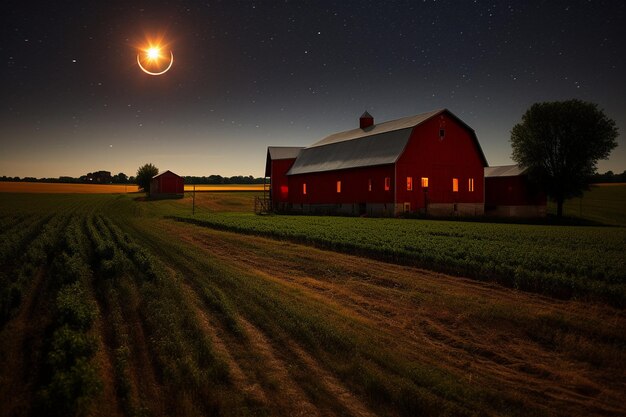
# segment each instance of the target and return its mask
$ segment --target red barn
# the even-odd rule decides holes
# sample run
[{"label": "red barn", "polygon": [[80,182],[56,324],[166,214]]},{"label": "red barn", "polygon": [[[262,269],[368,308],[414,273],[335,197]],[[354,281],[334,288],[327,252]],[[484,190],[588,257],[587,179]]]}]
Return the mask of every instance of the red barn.
[{"label": "red barn", "polygon": [[184,179],[180,176],[168,170],[153,177],[150,184],[150,196],[159,198],[168,197],[182,197],[184,194]]},{"label": "red barn", "polygon": [[396,215],[402,212],[418,212],[439,215],[478,215],[484,213],[484,169],[487,163],[474,131],[446,108],[414,116],[377,124],[368,112],[361,115],[359,128],[333,134],[305,148],[286,148],[278,153],[274,147],[268,148],[266,171],[271,183],[271,197],[274,209],[318,213],[333,213],[383,215]]},{"label": "red barn", "polygon": [[510,165],[506,166],[485,167],[485,210],[487,215],[502,216],[527,217],[541,217],[546,216],[546,207],[547,199],[545,193],[538,191],[529,181],[523,170],[517,165]]}]

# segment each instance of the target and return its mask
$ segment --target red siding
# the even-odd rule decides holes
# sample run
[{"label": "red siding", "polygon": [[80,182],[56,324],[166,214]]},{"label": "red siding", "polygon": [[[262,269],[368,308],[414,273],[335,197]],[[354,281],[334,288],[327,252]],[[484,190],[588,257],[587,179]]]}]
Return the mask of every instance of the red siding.
[{"label": "red siding", "polygon": [[546,205],[547,200],[545,194],[535,191],[528,182],[526,177],[522,175],[521,176],[505,177],[490,177],[485,179],[486,188],[485,201],[486,210],[499,206]]},{"label": "red siding", "polygon": [[271,160],[271,198],[274,203],[284,203],[289,202],[289,186],[286,174],[293,164],[296,158],[291,159],[287,159]]},{"label": "red siding", "polygon": [[[289,177],[289,201],[295,204],[328,204],[351,203],[394,203],[394,165],[381,166],[360,168],[307,174],[293,175]],[[389,191],[384,190],[385,177],[391,177],[391,186]],[[341,181],[341,193],[337,193],[337,181]],[[372,191],[368,191],[368,182],[371,178],[372,182]],[[303,194],[303,183],[306,183],[307,195]]]},{"label": "red siding", "polygon": [[[414,128],[410,140],[396,165],[397,185],[397,203],[401,204],[407,202],[411,203],[411,211],[425,207],[425,193],[421,185],[421,177],[429,178],[428,196],[429,203],[482,203],[484,194],[483,186],[484,168],[480,153],[471,133],[453,118],[446,114],[442,114]],[[413,191],[407,191],[407,177],[413,177]],[[457,178],[459,183],[458,192],[452,192],[453,178]],[[468,191],[468,183],[470,178],[474,178],[474,192]],[[445,133],[441,140],[440,136],[440,129],[444,129]]]},{"label": "red siding", "polygon": [[[152,181],[155,186],[155,194],[184,194],[184,179],[181,177],[171,172],[167,171],[153,179]],[[151,186],[151,193],[152,191],[152,184]]]}]

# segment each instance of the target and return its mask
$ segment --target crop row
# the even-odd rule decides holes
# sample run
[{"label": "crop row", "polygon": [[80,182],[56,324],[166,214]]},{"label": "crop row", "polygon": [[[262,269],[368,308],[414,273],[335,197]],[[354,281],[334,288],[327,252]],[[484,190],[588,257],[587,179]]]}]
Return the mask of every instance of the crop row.
[{"label": "crop row", "polygon": [[25,293],[29,288],[33,278],[41,267],[47,263],[59,242],[60,232],[68,220],[65,216],[58,215],[35,220],[27,227],[8,236],[4,236],[0,248],[0,267],[3,267],[0,271],[0,327],[8,320],[21,303]]},{"label": "crop row", "polygon": [[107,306],[108,320],[112,323],[115,355],[114,365],[118,387],[118,396],[127,412],[132,413],[146,404],[139,404],[134,400],[133,385],[129,375],[130,360],[136,347],[128,324],[130,316],[140,319],[145,330],[148,347],[155,362],[156,378],[170,390],[167,407],[175,408],[177,404],[184,404],[189,393],[202,399],[208,414],[219,401],[215,392],[228,381],[228,370],[224,362],[216,356],[210,340],[201,330],[176,277],[148,250],[134,241],[132,237],[124,232],[107,217],[98,215],[87,219],[87,230],[95,248],[94,265],[100,276],[98,287],[99,296]]},{"label": "crop row", "polygon": [[43,383],[38,392],[37,412],[45,412],[49,415],[67,416],[87,414],[102,386],[98,369],[93,359],[98,347],[97,339],[92,330],[93,325],[98,315],[98,308],[89,291],[93,275],[84,254],[88,251],[83,235],[81,217],[74,217],[66,227],[59,250],[49,269],[50,286],[56,292],[53,319],[50,330],[51,336],[47,344]]},{"label": "crop row", "polygon": [[345,252],[363,255],[394,262],[413,265],[446,273],[497,282],[507,286],[562,298],[600,299],[617,306],[626,306],[626,261],[623,256],[626,246],[626,231],[621,228],[603,228],[542,226],[389,219],[372,219],[302,216],[257,216],[246,214],[214,213],[197,218],[173,217],[178,220],[213,228],[285,239]]}]

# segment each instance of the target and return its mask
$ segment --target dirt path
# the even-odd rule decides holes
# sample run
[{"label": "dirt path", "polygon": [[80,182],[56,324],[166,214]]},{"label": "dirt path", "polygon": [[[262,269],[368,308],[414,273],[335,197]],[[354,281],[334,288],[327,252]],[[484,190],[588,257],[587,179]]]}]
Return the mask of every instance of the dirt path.
[{"label": "dirt path", "polygon": [[[626,379],[623,347],[610,341],[626,327],[625,313],[605,306],[560,301],[462,278],[452,277],[415,268],[398,266],[281,241],[217,231],[163,220],[160,227],[237,269],[303,291],[312,298],[380,330],[381,337],[393,349],[409,358],[453,374],[470,384],[481,384],[519,398],[521,403],[550,413],[556,407],[560,414],[580,415],[593,414],[616,415],[626,412],[622,398],[626,390]],[[271,364],[272,358],[269,350],[267,359]],[[326,379],[327,385],[332,386],[333,380]],[[261,337],[259,347],[266,345]]]}]

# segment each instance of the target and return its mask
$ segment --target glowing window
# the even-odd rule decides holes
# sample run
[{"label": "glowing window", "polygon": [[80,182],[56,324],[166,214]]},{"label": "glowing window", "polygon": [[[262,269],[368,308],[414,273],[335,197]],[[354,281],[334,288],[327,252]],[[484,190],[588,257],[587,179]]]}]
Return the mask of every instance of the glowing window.
[{"label": "glowing window", "polygon": [[281,185],[280,188],[280,194],[281,198],[287,198],[288,196],[288,186],[284,185]]},{"label": "glowing window", "polygon": [[468,191],[473,192],[474,190],[474,180],[473,178],[469,178],[468,183]]},{"label": "glowing window", "polygon": [[458,192],[458,180],[457,178],[453,178],[452,181],[452,191],[454,192]]},{"label": "glowing window", "polygon": [[372,191],[372,181],[370,178],[368,181],[368,191]]},{"label": "glowing window", "polygon": [[390,181],[390,177],[385,177],[384,187],[385,191],[389,191],[390,190],[390,186],[391,182]]},{"label": "glowing window", "polygon": [[307,187],[306,183],[303,183],[302,190],[303,195],[306,195],[307,193]]},{"label": "glowing window", "polygon": [[413,189],[413,184],[412,177],[407,177],[407,191],[412,191]]},{"label": "glowing window", "polygon": [[426,177],[422,177],[421,180],[421,184],[422,188],[428,188],[429,184],[428,182],[428,178]]},{"label": "glowing window", "polygon": [[337,181],[336,187],[337,193],[341,193],[341,181]]}]

